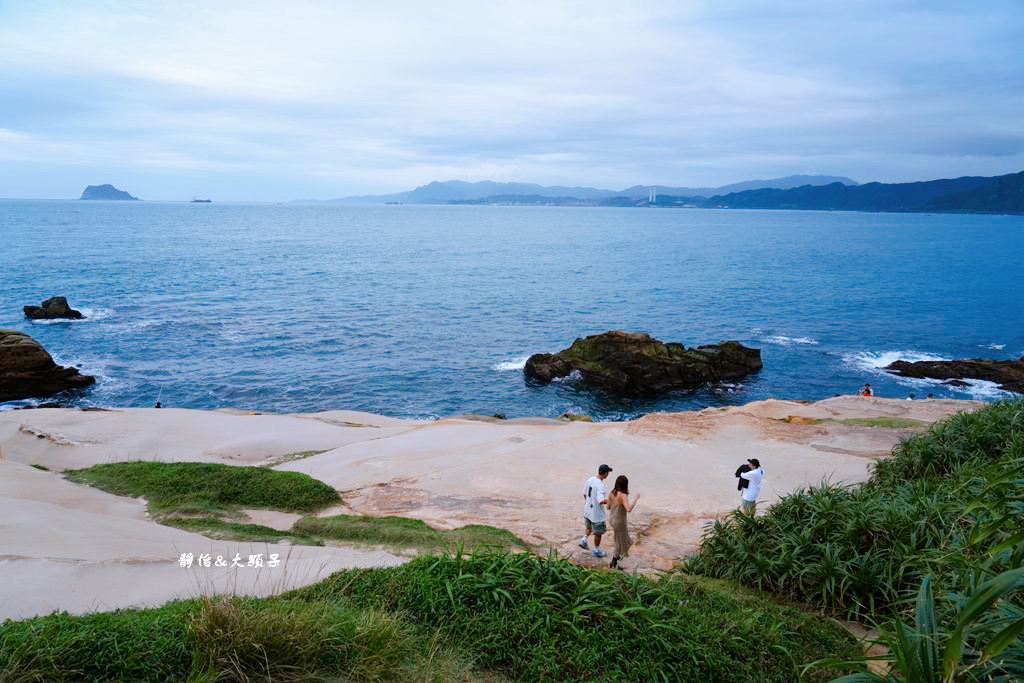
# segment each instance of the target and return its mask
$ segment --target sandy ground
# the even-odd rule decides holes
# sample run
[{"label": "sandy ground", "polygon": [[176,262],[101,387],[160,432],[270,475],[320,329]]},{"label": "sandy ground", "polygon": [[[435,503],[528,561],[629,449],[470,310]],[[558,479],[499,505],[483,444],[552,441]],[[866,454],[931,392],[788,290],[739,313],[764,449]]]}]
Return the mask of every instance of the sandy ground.
[{"label": "sandy ground", "polygon": [[[697,547],[704,525],[736,508],[739,501],[734,470],[749,457],[758,457],[766,473],[759,511],[787,492],[823,481],[854,483],[868,478],[870,463],[889,452],[910,431],[815,421],[886,416],[930,422],[984,405],[974,401],[887,399],[844,395],[815,403],[772,400],[686,413],[658,413],[621,423],[564,422],[544,419],[495,420],[468,417],[429,421],[409,421],[347,411],[294,415],[147,408],[104,410],[43,409],[0,412],[0,618],[21,618],[62,609],[74,613],[163,603],[171,599],[223,592],[264,595],[313,582],[343,567],[393,565],[404,560],[387,552],[357,548],[326,548],[219,541],[158,524],[148,519],[143,501],[114,496],[64,480],[59,472],[101,463],[137,460],[221,462],[304,472],[340,490],[345,504],[329,514],[397,515],[418,518],[441,530],[482,523],[510,530],[542,551],[551,547],[583,564],[595,561],[575,546],[582,532],[582,486],[602,462],[612,466],[608,489],[616,476],[624,473],[640,499],[629,521],[635,544],[624,566],[640,572],[666,568]],[[248,509],[252,521],[287,530],[296,515]],[[320,453],[295,460],[285,456],[310,450]],[[211,567],[198,562],[203,554],[211,555]],[[268,567],[271,553],[278,556],[278,566]],[[191,552],[192,567],[180,563]],[[214,566],[218,555],[230,566]]]}]

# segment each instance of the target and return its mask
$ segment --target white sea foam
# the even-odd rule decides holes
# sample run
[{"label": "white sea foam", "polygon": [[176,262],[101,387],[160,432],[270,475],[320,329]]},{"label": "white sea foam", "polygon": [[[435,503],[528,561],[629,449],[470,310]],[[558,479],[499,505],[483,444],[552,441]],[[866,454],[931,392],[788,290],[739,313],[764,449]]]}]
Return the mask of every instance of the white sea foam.
[{"label": "white sea foam", "polygon": [[927,361],[938,361],[951,360],[944,357],[917,351],[899,351],[867,352],[860,352],[843,355],[843,361],[867,370],[881,370],[897,360],[902,360],[910,362]]},{"label": "white sea foam", "polygon": [[564,377],[559,377],[552,380],[554,382],[576,382],[582,380],[582,375],[579,370],[573,370],[570,374]]},{"label": "white sea foam", "polygon": [[501,371],[520,370],[524,369],[529,356],[522,356],[522,357],[516,358],[498,363],[492,366],[492,370]]},{"label": "white sea foam", "polygon": [[84,315],[84,320],[91,321],[96,321],[105,319],[114,316],[116,312],[114,309],[108,308],[101,308],[81,307],[77,309]]},{"label": "white sea foam", "polygon": [[795,344],[802,344],[815,345],[819,343],[817,340],[807,337],[796,337],[796,338],[780,335],[773,335],[762,339],[763,342],[787,346]]},{"label": "white sea foam", "polygon": [[1000,344],[991,343],[987,344],[979,344],[978,346],[982,348],[990,349],[995,350],[1001,350],[1005,348],[1005,344]]}]

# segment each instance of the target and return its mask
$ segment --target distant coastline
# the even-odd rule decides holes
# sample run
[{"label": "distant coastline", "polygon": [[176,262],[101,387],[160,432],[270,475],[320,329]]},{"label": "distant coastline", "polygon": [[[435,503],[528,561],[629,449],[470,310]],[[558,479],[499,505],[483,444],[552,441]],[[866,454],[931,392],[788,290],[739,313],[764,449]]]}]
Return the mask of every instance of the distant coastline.
[{"label": "distant coastline", "polygon": [[342,198],[327,202],[345,204],[419,204],[673,208],[758,209],[839,211],[1015,214],[1024,214],[1024,176],[1023,172],[993,177],[966,177],[907,183],[876,183],[858,184],[850,179],[825,176],[793,176],[763,181],[749,181],[719,188],[675,188],[663,186],[636,186],[619,191],[580,187],[546,187],[522,183],[468,182],[458,181],[434,182],[407,192]]}]

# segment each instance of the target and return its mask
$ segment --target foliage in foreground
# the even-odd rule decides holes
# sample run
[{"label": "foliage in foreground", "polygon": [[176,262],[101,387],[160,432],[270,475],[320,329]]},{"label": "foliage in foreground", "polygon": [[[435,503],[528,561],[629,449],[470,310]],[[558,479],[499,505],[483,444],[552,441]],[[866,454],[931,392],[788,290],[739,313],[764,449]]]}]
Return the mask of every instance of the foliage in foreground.
[{"label": "foliage in foreground", "polygon": [[760,596],[707,580],[672,575],[659,581],[612,572],[594,572],[554,558],[543,559],[529,554],[478,553],[467,557],[460,555],[421,558],[397,568],[341,571],[316,585],[292,592],[289,597],[318,603],[336,603],[405,614],[409,620],[430,631],[437,630],[443,638],[473,657],[480,666],[517,680],[642,680],[789,681],[798,679],[800,667],[823,653],[855,653],[852,640],[837,624],[778,605]]},{"label": "foliage in foreground", "polygon": [[[898,446],[890,457],[876,462],[871,479],[859,488],[824,484],[783,497],[764,516],[752,519],[738,514],[707,529],[700,553],[688,562],[686,570],[710,576],[725,577],[857,617],[910,616],[917,603],[914,597],[923,585],[936,589],[932,608],[936,616],[934,634],[926,624],[895,625],[889,639],[895,656],[919,651],[907,642],[927,642],[929,648],[959,641],[960,646],[950,650],[960,658],[939,668],[941,675],[989,680],[987,676],[1024,675],[1015,662],[1024,662],[1024,597],[1018,587],[1000,593],[988,602],[992,585],[1024,567],[1024,477],[1024,399],[994,405],[973,413],[956,415]],[[970,631],[956,631],[969,605],[986,604],[985,610],[972,618]],[[1002,664],[992,661],[981,667],[983,652],[1002,645]]]},{"label": "foliage in foreground", "polygon": [[266,508],[289,512],[311,512],[341,501],[339,495],[333,488],[302,473],[277,471],[259,467],[247,467],[208,463],[180,462],[125,462],[99,465],[84,469],[64,472],[73,481],[91,485],[117,495],[146,497],[152,512],[160,514],[182,512],[225,513],[241,508]]},{"label": "foliage in foreground", "polygon": [[[980,584],[959,606],[950,633],[942,630],[936,618],[935,604],[930,577],[926,577],[918,592],[913,625],[898,622],[890,629],[883,630],[881,642],[887,646],[888,654],[872,657],[860,657],[850,661],[827,660],[814,664],[849,665],[881,660],[891,665],[886,673],[864,672],[853,674],[837,679],[836,683],[886,683],[900,681],[947,683],[969,680],[988,681],[1024,681],[1024,651],[1014,645],[1024,631],[1024,612],[1002,598],[1024,587],[1024,568],[1004,572]],[[984,633],[980,638],[972,637],[975,630]]]},{"label": "foliage in foreground", "polygon": [[320,604],[276,598],[213,597],[170,603],[160,608],[73,616],[63,613],[0,625],[0,679],[6,683],[29,681],[95,680],[155,681],[339,680],[351,681],[422,681],[477,680],[469,663],[392,615],[334,604]]},{"label": "foliage in foreground", "polygon": [[[349,681],[649,680],[796,681],[801,666],[825,652],[847,659],[857,652],[850,637],[833,622],[777,605],[761,596],[713,580],[674,576],[659,581],[612,572],[597,572],[533,555],[488,553],[420,558],[400,567],[342,571],[315,585],[276,598],[216,597],[174,602],[159,608],[73,616],[63,613],[0,625],[0,681],[68,680],[197,681],[233,680],[340,680]],[[815,669],[808,680],[821,680],[828,673]]]}]

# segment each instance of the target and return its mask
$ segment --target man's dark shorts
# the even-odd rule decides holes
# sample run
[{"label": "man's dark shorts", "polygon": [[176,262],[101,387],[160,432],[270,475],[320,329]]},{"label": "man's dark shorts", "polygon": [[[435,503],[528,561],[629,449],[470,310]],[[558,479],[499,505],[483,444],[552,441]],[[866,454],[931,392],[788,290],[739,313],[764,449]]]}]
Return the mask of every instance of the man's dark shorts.
[{"label": "man's dark shorts", "polygon": [[606,531],[606,526],[605,522],[599,522],[597,523],[593,522],[589,519],[585,518],[586,529],[588,533],[591,533],[599,535],[603,535]]}]

